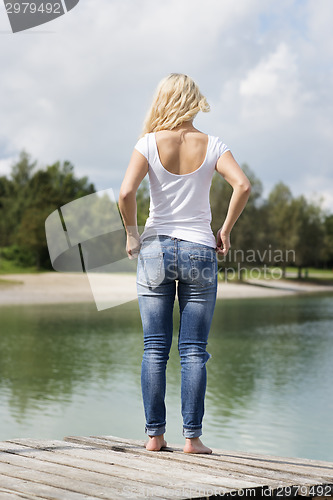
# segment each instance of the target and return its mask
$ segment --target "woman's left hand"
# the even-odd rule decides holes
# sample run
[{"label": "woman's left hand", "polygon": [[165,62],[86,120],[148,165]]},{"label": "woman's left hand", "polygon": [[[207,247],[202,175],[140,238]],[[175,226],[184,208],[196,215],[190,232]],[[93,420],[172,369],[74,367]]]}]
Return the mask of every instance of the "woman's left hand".
[{"label": "woman's left hand", "polygon": [[131,234],[127,234],[127,238],[126,249],[129,259],[132,260],[138,258],[138,256],[140,249],[141,244],[140,242],[140,238],[139,234],[135,234],[135,235]]},{"label": "woman's left hand", "polygon": [[230,248],[230,235],[231,234],[222,232],[222,228],[218,231],[217,236],[217,245],[216,250],[218,254],[222,254],[225,258]]}]

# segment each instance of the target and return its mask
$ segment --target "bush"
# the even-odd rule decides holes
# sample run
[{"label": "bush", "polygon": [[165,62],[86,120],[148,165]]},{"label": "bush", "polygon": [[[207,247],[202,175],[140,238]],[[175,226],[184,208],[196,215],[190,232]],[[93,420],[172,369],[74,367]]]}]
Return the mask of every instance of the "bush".
[{"label": "bush", "polygon": [[32,252],[28,250],[24,249],[16,244],[6,247],[1,248],[1,258],[5,259],[12,262],[13,264],[24,267],[30,267],[35,265],[35,258]]}]

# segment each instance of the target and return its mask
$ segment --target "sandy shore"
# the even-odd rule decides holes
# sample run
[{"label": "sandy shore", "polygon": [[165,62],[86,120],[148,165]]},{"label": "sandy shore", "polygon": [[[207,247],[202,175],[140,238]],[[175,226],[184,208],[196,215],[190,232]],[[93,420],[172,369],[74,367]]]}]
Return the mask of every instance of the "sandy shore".
[{"label": "sandy shore", "polygon": [[[0,305],[71,303],[101,303],[104,297],[119,304],[136,299],[136,278],[134,274],[96,274],[89,278],[86,274],[72,273],[47,272],[39,274],[15,274],[1,275],[0,279],[9,280],[13,283],[0,283]],[[241,298],[274,297],[292,295],[299,293],[333,292],[333,286],[314,285],[294,283],[281,280],[271,280],[267,282],[252,279],[250,283],[239,284],[222,282],[218,287],[218,298],[229,299]]]}]

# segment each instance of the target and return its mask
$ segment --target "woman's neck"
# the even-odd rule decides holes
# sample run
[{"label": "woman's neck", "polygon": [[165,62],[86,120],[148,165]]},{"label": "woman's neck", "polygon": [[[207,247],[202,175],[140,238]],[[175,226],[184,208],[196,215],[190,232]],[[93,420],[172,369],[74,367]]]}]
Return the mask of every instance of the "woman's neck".
[{"label": "woman's neck", "polygon": [[186,121],[188,122],[184,122],[176,127],[172,129],[176,131],[179,130],[183,130],[194,129],[193,122],[191,121]]}]

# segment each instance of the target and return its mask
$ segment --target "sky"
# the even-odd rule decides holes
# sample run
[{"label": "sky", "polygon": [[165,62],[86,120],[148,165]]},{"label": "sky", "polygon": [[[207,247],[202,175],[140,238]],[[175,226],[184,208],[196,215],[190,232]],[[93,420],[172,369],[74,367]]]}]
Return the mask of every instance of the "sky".
[{"label": "sky", "polygon": [[263,184],[265,198],[276,183],[283,182],[289,186],[294,196],[305,195],[309,200],[322,201],[324,209],[333,214],[333,32],[332,28],[333,0],[162,0],[81,0],[73,10],[49,23],[20,33],[12,34],[3,1],[0,9],[0,175],[8,175],[21,150],[26,150],[41,168],[58,160],[72,161],[77,177],[87,176],[98,190],[112,188],[117,195],[134,146],[140,134],[143,121],[158,82],[171,72],[187,73],[194,78],[211,106],[211,112],[198,115],[193,124],[203,132],[220,137],[229,147],[239,164],[247,163]]}]

